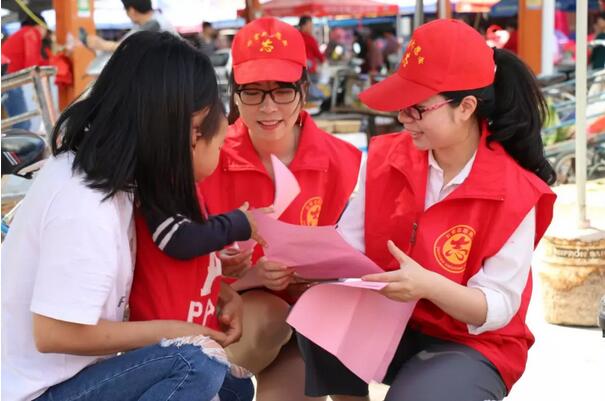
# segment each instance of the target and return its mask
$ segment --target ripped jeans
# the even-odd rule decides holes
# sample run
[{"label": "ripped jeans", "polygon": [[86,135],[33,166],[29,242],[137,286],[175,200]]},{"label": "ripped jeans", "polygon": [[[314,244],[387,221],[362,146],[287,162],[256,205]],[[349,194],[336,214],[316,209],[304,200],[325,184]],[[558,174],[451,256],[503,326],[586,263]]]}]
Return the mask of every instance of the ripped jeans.
[{"label": "ripped jeans", "polygon": [[132,400],[149,401],[179,401],[183,400],[208,401],[252,401],[254,394],[254,388],[251,379],[235,377],[232,372],[236,373],[226,360],[212,351],[208,352],[200,341],[195,341],[200,337],[164,341],[160,344],[146,347],[124,353],[118,356],[103,360],[87,367],[70,379],[51,387],[36,400],[49,401],[128,401]]}]

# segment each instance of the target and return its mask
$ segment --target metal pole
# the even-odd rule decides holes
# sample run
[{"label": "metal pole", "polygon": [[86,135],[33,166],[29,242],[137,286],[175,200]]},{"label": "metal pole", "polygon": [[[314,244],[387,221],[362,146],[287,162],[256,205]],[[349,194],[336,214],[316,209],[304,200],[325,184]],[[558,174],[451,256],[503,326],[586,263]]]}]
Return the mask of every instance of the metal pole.
[{"label": "metal pole", "polygon": [[446,2],[448,0],[438,0],[438,18],[440,19],[444,19],[448,17],[447,15]]},{"label": "metal pole", "polygon": [[542,63],[541,74],[546,75],[554,74],[554,57],[555,35],[555,26],[554,22],[555,18],[555,0],[543,0],[542,17]]},{"label": "metal pole", "polygon": [[35,94],[44,126],[45,128],[45,141],[50,145],[51,134],[56,120],[56,115],[53,109],[53,102],[48,83],[48,78],[43,78],[36,74],[33,77],[33,85],[35,90]]},{"label": "metal pole", "polygon": [[415,12],[414,17],[414,30],[424,23],[424,9],[423,0],[416,0]]},{"label": "metal pole", "polygon": [[398,49],[398,60],[400,60],[403,56],[403,44],[404,42],[403,23],[400,9],[399,8],[397,13],[396,20],[396,34],[397,40],[399,44]]},{"label": "metal pole", "polygon": [[402,37],[403,38],[403,24],[400,11],[399,10],[396,16],[396,35],[399,41]]},{"label": "metal pole", "polygon": [[575,112],[576,120],[575,147],[575,167],[578,211],[578,224],[579,228],[587,228],[590,224],[586,215],[586,183],[587,167],[586,158],[587,150],[586,127],[587,79],[587,40],[588,0],[577,0],[576,5],[576,85],[575,90],[576,108]]}]

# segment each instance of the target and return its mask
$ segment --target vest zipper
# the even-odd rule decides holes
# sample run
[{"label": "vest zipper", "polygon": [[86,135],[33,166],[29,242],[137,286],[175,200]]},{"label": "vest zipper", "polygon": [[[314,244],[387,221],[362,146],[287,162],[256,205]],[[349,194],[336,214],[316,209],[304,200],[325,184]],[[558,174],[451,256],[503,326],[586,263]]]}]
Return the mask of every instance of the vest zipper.
[{"label": "vest zipper", "polygon": [[414,222],[412,226],[412,231],[409,242],[410,244],[408,254],[409,257],[411,253],[416,242],[416,238],[418,226],[418,222]]}]

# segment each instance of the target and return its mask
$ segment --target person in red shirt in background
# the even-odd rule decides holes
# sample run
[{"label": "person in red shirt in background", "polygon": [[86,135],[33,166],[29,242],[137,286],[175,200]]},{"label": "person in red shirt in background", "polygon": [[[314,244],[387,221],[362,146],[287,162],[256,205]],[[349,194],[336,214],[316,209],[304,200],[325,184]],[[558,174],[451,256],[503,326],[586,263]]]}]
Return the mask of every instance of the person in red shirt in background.
[{"label": "person in red shirt in background", "polygon": [[518,30],[517,25],[518,25],[516,20],[510,20],[505,24],[505,28],[508,32],[510,36],[508,40],[503,47],[503,48],[512,52],[518,55]]},{"label": "person in red shirt in background", "polygon": [[[267,207],[274,202],[275,186],[271,155],[275,155],[289,168],[300,184],[301,192],[278,219],[287,223],[301,225],[332,225],[337,222],[356,184],[361,154],[355,147],[319,129],[304,109],[309,83],[306,70],[307,62],[303,37],[295,28],[274,18],[260,18],[243,27],[235,37],[232,48],[233,70],[231,86],[230,125],[215,173],[199,184],[209,214],[221,214],[249,201],[251,208]],[[242,292],[244,310],[242,339],[226,348],[230,361],[257,374],[257,401],[303,400],[304,366],[290,328],[285,321],[291,305],[309,283],[297,283],[292,270],[277,261],[271,261],[261,256],[258,248],[253,257],[253,250],[241,251],[228,249],[220,256],[224,274],[238,278],[231,287]]]},{"label": "person in red shirt in background", "polygon": [[[46,36],[48,32],[45,19],[39,14],[34,13],[27,15],[21,23],[21,28],[6,39],[2,46],[2,55],[10,60],[7,70],[8,73],[13,73],[26,68],[34,66],[48,65],[49,61],[49,55],[43,45],[43,40]],[[22,86],[8,91],[5,105],[8,116],[13,116],[21,114],[25,112],[27,108]],[[12,126],[15,128],[20,128],[29,130],[31,126],[31,121],[27,120]]]},{"label": "person in red shirt in background", "polygon": [[320,50],[317,41],[313,35],[313,24],[311,16],[302,16],[299,20],[299,29],[303,39],[306,51],[307,61],[307,71],[313,76],[317,71],[318,66],[326,60]]}]

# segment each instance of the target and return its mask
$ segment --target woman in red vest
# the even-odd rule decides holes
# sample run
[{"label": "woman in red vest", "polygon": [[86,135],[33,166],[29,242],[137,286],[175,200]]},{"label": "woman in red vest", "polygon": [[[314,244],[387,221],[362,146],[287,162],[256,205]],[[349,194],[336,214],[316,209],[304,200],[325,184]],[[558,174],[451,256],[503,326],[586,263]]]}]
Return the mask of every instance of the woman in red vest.
[{"label": "woman in red vest", "polygon": [[[555,196],[547,186],[555,180],[554,171],[544,157],[540,131],[544,116],[545,104],[532,73],[518,58],[508,51],[489,48],[482,37],[469,26],[455,20],[437,20],[416,29],[396,74],[365,91],[360,97],[368,106],[381,110],[399,110],[399,120],[405,125],[405,133],[376,137],[371,144],[366,169],[361,173],[360,195],[351,202],[339,224],[339,230],[346,239],[387,271],[363,279],[389,283],[381,292],[388,298],[402,302],[419,301],[387,372],[384,383],[391,384],[386,401],[502,400],[524,371],[528,350],[534,339],[525,322],[532,285],[530,266],[533,250],[550,223]],[[306,394],[312,396],[331,395],[335,401],[367,399],[368,386],[334,357],[303,337],[298,338],[306,365]]]},{"label": "woman in red vest", "polygon": [[[275,195],[275,186],[271,155],[277,156],[292,172],[300,184],[301,192],[279,218],[285,222],[302,225],[331,225],[337,222],[356,184],[361,154],[357,149],[319,129],[303,109],[308,85],[305,46],[301,34],[293,27],[274,18],[261,18],[247,25],[235,36],[232,48],[233,62],[230,126],[216,171],[199,186],[210,214],[222,213],[249,201],[252,208],[272,205]],[[304,365],[285,319],[291,303],[307,285],[294,282],[293,272],[284,265],[261,258],[260,252],[230,250],[230,255],[222,254],[223,273],[238,276],[232,287],[242,292],[244,307],[243,336],[239,342],[228,347],[227,352],[231,360],[257,374],[257,401],[303,399]]]}]

